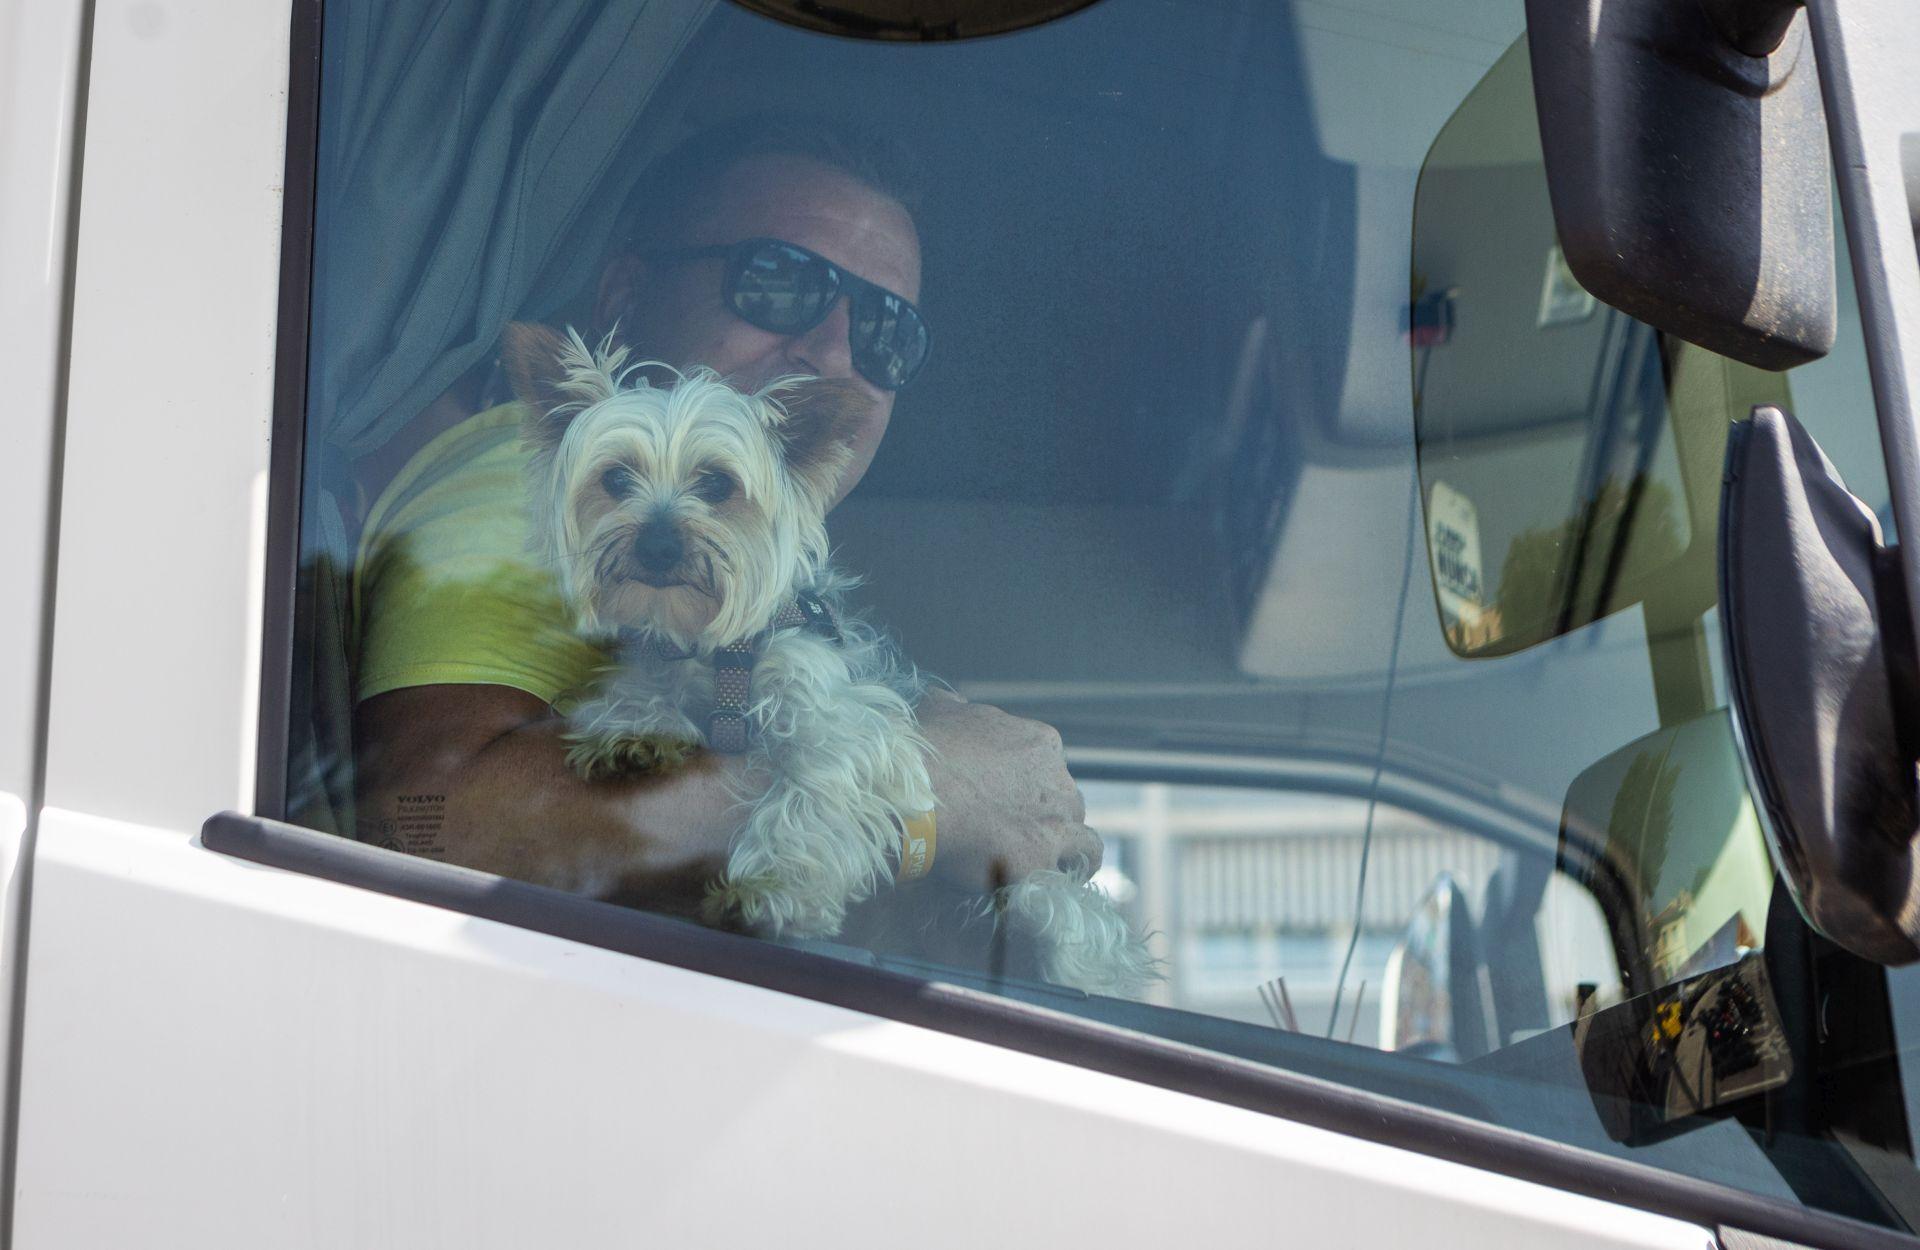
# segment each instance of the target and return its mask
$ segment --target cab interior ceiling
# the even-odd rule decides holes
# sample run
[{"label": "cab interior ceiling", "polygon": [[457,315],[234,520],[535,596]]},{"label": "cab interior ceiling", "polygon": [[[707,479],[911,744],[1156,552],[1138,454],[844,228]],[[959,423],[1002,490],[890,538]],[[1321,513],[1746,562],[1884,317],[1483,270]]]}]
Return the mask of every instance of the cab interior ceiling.
[{"label": "cab interior ceiling", "polygon": [[[1298,312],[1296,333],[1337,335],[1304,355],[1343,363],[1352,214],[1351,168],[1319,153],[1290,21],[1272,21],[1268,4],[1129,3],[1122,0],[1010,38],[909,48],[793,35],[725,4],[716,8],[656,105],[668,122],[756,110],[775,98],[802,110],[878,123],[916,153],[927,188],[919,219],[926,257],[925,305],[935,329],[934,356],[923,379],[908,394],[861,496],[1077,506],[1167,505],[1206,428],[1220,424],[1242,339],[1258,315]],[[1319,398],[1333,405],[1335,379]]]}]

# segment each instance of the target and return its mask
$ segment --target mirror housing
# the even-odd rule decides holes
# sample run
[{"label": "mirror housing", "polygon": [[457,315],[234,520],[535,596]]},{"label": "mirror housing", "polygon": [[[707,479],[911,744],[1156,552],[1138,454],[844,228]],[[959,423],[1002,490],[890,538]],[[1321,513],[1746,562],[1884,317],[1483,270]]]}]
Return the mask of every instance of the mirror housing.
[{"label": "mirror housing", "polygon": [[1384,978],[1379,1043],[1386,1050],[1462,1063],[1490,1050],[1487,1006],[1481,992],[1477,933],[1463,893],[1449,872],[1442,871],[1416,906],[1403,935],[1389,955]]},{"label": "mirror housing", "polygon": [[1912,647],[1911,615],[1896,549],[1886,546],[1876,517],[1845,485],[1816,442],[1797,421],[1778,407],[1759,407],[1728,439],[1720,532],[1721,618],[1729,689],[1754,790],[1765,809],[1772,855],[1802,915],[1820,933],[1861,958],[1892,966],[1920,960],[1920,715],[1920,675]]},{"label": "mirror housing", "polygon": [[[1613,307],[1687,341],[1761,368],[1782,371],[1830,352],[1836,331],[1830,163],[1823,107],[1805,15],[1790,8],[1783,28],[1777,0],[1720,0],[1710,5],[1679,0],[1527,0],[1528,36],[1551,201],[1566,261],[1582,287]],[[1768,55],[1750,55],[1731,40],[1754,49],[1775,41]]]}]

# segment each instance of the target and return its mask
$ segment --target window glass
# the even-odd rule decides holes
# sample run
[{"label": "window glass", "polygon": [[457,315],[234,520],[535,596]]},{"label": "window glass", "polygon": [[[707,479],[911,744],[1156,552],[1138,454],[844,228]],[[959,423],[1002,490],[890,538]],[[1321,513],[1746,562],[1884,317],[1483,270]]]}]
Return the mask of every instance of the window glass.
[{"label": "window glass", "polygon": [[993,40],[923,44],[828,38],[707,0],[456,5],[329,0],[326,15],[288,816],[317,829],[812,951],[972,987],[1900,1228],[1919,1205],[1899,1062],[1912,1030],[1884,975],[1810,942],[1776,885],[1727,714],[1719,652],[1713,548],[1726,426],[1760,401],[1794,405],[1874,508],[1887,504],[1844,256],[1841,343],[1827,361],[1770,376],[1665,337],[1587,296],[1558,256],[1533,115],[1520,0],[1111,0]]}]

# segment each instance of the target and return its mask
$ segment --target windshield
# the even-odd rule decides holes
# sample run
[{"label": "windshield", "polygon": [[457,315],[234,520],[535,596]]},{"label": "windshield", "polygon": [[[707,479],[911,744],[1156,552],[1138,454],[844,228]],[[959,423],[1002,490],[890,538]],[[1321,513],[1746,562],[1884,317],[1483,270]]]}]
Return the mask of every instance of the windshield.
[{"label": "windshield", "polygon": [[1541,162],[1520,1],[1105,0],[1050,23],[976,42],[874,43],[799,31],[730,3],[384,4],[329,0],[326,19],[290,818],[343,836],[1028,1001],[1898,1228],[1918,1202],[1901,1066],[1911,989],[1820,945],[1782,901],[1725,709],[1712,559],[1726,426],[1763,401],[1793,407],[1883,518],[1887,497],[1844,256],[1840,346],[1790,375],[1765,374],[1656,333],[1587,295],[1559,255]]}]

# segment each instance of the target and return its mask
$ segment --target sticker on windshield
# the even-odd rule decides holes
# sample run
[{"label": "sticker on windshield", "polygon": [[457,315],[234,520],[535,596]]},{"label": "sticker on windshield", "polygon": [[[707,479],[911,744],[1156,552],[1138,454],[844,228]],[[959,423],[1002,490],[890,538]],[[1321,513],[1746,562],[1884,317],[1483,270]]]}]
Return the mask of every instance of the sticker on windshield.
[{"label": "sticker on windshield", "polygon": [[1429,493],[1427,513],[1430,558],[1437,595],[1447,635],[1455,647],[1482,645],[1489,639],[1491,619],[1486,607],[1477,510],[1471,498],[1443,482],[1435,482]]}]

